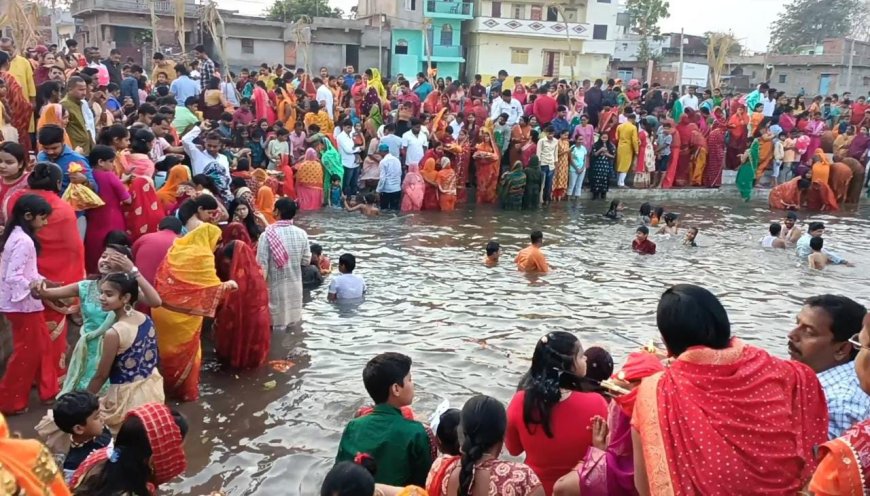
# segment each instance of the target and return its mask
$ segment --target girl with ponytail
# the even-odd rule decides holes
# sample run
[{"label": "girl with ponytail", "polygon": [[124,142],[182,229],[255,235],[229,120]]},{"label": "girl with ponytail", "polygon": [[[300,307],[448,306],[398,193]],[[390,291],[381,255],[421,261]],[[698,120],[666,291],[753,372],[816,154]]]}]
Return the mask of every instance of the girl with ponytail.
[{"label": "girl with ponytail", "polygon": [[481,395],[468,400],[461,411],[460,420],[461,456],[450,458],[438,458],[430,471],[428,491],[428,496],[493,496],[508,494],[519,496],[544,496],[544,490],[539,479],[532,469],[524,464],[499,460],[505,437],[507,419],[504,407],[497,399]]},{"label": "girl with ponytail", "polygon": [[520,388],[508,405],[506,447],[511,455],[516,456],[526,452],[526,461],[541,480],[546,494],[550,495],[557,480],[570,471],[580,462],[592,444],[592,422],[595,417],[607,418],[607,404],[603,397],[595,393],[573,391],[561,387],[563,375],[584,377],[586,372],[586,361],[581,344],[574,334],[560,331],[553,331],[542,337],[537,343],[529,370],[521,382]]}]

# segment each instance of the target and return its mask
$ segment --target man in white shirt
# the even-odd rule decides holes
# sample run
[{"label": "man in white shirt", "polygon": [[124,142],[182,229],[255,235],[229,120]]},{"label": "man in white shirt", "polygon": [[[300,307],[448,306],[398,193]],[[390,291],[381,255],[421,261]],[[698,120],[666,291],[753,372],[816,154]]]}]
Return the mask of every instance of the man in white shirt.
[{"label": "man in white shirt", "polygon": [[761,102],[763,105],[763,113],[764,117],[773,117],[776,107],[776,90],[770,88],[767,95],[761,97]]},{"label": "man in white shirt", "polygon": [[[216,162],[225,172],[228,178],[230,174],[229,169],[229,163],[227,157],[220,153],[222,142],[220,135],[211,133],[210,124],[206,121],[199,126],[196,126],[183,136],[181,141],[185,152],[190,158],[193,175],[202,174],[208,165]],[[204,147],[205,151],[201,150],[194,142],[204,130],[208,133],[204,141]]]},{"label": "man in white shirt", "polygon": [[321,78],[316,77],[312,80],[316,90],[316,99],[321,106],[325,107],[327,113],[330,118],[334,115],[333,111],[334,105],[334,98],[333,94],[327,86],[326,86]]},{"label": "man in white shirt", "polygon": [[699,100],[695,93],[696,89],[694,86],[689,86],[687,89],[687,94],[681,97],[680,101],[683,106],[684,111],[690,108],[694,110],[699,110]]},{"label": "man in white shirt", "polygon": [[421,122],[417,119],[411,119],[411,129],[404,134],[402,138],[402,146],[405,156],[405,165],[419,165],[428,147],[428,136],[421,131]]},{"label": "man in white shirt", "polygon": [[381,143],[378,147],[378,152],[383,155],[379,165],[379,181],[376,190],[380,198],[380,208],[383,210],[400,210],[401,194],[402,170],[401,163],[398,157],[392,154],[387,144]]},{"label": "man in white shirt", "polygon": [[491,117],[495,122],[501,114],[504,113],[508,115],[507,124],[508,126],[512,127],[517,124],[519,119],[523,114],[523,109],[519,101],[513,98],[510,90],[504,90],[501,94],[501,98],[494,100],[491,107]]},{"label": "man in white shirt", "polygon": [[328,293],[328,301],[333,302],[340,300],[352,300],[362,298],[366,292],[366,285],[363,278],[353,273],[356,263],[354,255],[345,252],[339,259],[339,269],[340,275],[333,278],[329,286]]},{"label": "man in white shirt", "polygon": [[539,159],[541,170],[544,176],[544,185],[541,198],[543,202],[549,203],[551,197],[555,167],[557,161],[558,147],[558,141],[553,136],[553,129],[551,125],[544,129],[543,134],[537,145],[537,155]]},{"label": "man in white shirt", "polygon": [[359,172],[359,166],[358,155],[361,151],[361,147],[355,145],[351,134],[353,131],[353,123],[348,119],[342,122],[342,131],[338,134],[337,139],[338,147],[344,169],[344,174],[343,189],[345,196],[356,195],[358,190]]},{"label": "man in white shirt", "polygon": [[402,138],[395,134],[396,129],[395,124],[390,123],[383,126],[383,135],[380,139],[380,145],[387,145],[390,153],[397,158],[401,156],[402,142]]}]

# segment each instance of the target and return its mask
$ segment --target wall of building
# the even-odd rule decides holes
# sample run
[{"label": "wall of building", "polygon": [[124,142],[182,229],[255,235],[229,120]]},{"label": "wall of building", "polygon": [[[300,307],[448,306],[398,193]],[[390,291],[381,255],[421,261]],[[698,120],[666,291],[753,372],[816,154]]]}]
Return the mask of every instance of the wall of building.
[{"label": "wall of building", "polygon": [[[422,34],[420,30],[407,30],[397,29],[392,31],[391,68],[391,75],[403,74],[407,78],[412,78],[414,75],[422,70],[422,63],[423,45]],[[396,48],[401,41],[407,43],[407,54],[396,54]]]},{"label": "wall of building", "polygon": [[[520,76],[527,80],[532,81],[543,77],[545,51],[559,50],[561,53],[558,77],[570,79],[571,67],[565,63],[567,51],[563,46],[555,46],[552,40],[528,37],[507,36],[487,34],[471,33],[467,40],[468,54],[466,66],[466,78],[471,81],[476,73],[483,75],[485,81],[503,69],[507,71],[511,77]],[[574,79],[595,79],[606,73],[610,55],[596,54],[576,54],[577,61],[574,65]],[[528,49],[528,63],[512,63],[512,48]]]},{"label": "wall of building", "polygon": [[[851,85],[848,80],[848,66],[814,65],[790,66],[774,65],[769,82],[770,86],[791,95],[797,95],[802,89],[809,97],[821,94],[823,78],[827,80],[827,96],[834,93],[841,94],[849,90],[856,95],[866,95],[870,89],[870,66],[853,66]],[[748,77],[750,84],[754,86],[764,81],[765,76],[764,65],[758,64],[742,64],[731,67],[731,74],[741,74]]]},{"label": "wall of building", "polygon": [[[230,37],[225,42],[225,64],[229,65],[233,71],[241,69],[242,67],[253,68],[263,63],[274,65],[278,63],[284,64],[286,61],[284,52],[285,46],[284,42],[280,39],[264,40],[266,39],[253,39],[247,38],[243,48],[243,42],[241,38]],[[250,43],[253,43],[253,51],[250,50]]]}]

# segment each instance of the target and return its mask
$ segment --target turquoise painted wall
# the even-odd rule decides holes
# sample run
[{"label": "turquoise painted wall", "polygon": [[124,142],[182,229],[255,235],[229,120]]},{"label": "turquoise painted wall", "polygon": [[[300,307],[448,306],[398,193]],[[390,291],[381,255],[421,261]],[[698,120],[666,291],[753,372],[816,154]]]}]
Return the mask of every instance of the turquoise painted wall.
[{"label": "turquoise painted wall", "polygon": [[[391,69],[391,73],[393,77],[400,73],[410,80],[414,80],[415,75],[422,69],[422,55],[424,51],[421,31],[415,30],[405,30],[397,29],[392,31]],[[408,45],[407,55],[396,54],[396,47],[399,43],[403,39]]]}]

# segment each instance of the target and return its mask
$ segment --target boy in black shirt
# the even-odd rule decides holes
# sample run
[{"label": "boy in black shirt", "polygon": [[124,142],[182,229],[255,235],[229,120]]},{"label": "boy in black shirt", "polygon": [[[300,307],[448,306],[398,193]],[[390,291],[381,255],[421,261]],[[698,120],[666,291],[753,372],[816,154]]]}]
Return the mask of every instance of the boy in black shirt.
[{"label": "boy in black shirt", "polygon": [[104,424],[101,414],[97,396],[85,391],[74,391],[61,396],[56,400],[53,410],[54,421],[60,430],[70,435],[70,449],[61,462],[65,480],[69,481],[76,469],[92,452],[112,444],[112,434]]}]

